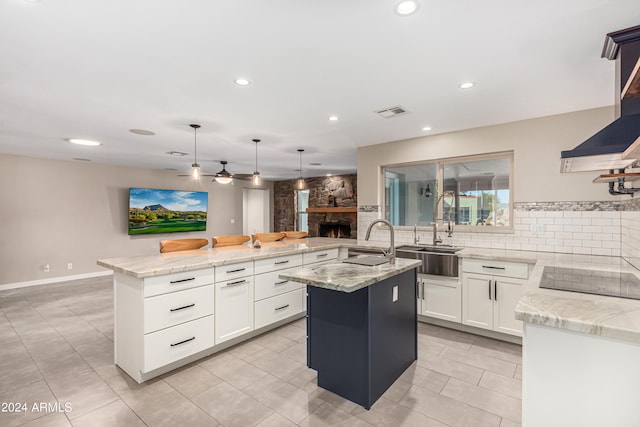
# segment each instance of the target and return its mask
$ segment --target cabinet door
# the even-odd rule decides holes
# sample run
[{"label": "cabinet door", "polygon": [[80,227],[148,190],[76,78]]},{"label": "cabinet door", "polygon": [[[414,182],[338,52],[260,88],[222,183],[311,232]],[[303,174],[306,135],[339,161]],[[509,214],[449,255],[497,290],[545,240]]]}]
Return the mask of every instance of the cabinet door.
[{"label": "cabinet door", "polygon": [[215,343],[217,344],[252,331],[254,322],[253,277],[245,277],[245,278],[226,281],[215,284]]},{"label": "cabinet door", "polygon": [[508,334],[522,336],[522,321],[515,319],[515,308],[523,293],[524,285],[525,281],[518,279],[494,277],[495,283],[494,288],[496,292],[494,296],[494,330]]},{"label": "cabinet door", "polygon": [[488,275],[464,273],[462,283],[462,323],[471,326],[487,329],[493,329],[493,277]]},{"label": "cabinet door", "polygon": [[423,291],[424,292],[420,314],[453,322],[461,323],[461,287],[458,278],[452,279],[422,277]]}]

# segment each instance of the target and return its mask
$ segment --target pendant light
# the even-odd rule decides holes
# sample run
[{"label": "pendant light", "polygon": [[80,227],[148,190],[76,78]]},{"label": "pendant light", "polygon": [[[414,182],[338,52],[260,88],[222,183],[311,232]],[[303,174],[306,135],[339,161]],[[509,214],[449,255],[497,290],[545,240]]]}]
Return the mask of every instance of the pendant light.
[{"label": "pendant light", "polygon": [[190,124],[189,126],[193,128],[194,130],[194,162],[192,166],[191,176],[193,180],[199,180],[201,175],[200,166],[197,162],[197,129],[201,127],[200,125],[196,124]]},{"label": "pendant light", "polygon": [[302,154],[304,151],[304,149],[300,149],[296,150],[300,153],[300,160],[299,177],[296,186],[297,190],[302,190],[306,189],[306,185],[305,181],[302,177]]},{"label": "pendant light", "polygon": [[253,172],[252,181],[253,185],[257,186],[261,185],[261,179],[260,174],[258,170],[258,144],[260,141],[260,139],[255,139],[251,140],[255,143],[255,148],[256,158],[255,165],[256,163],[254,174]]}]

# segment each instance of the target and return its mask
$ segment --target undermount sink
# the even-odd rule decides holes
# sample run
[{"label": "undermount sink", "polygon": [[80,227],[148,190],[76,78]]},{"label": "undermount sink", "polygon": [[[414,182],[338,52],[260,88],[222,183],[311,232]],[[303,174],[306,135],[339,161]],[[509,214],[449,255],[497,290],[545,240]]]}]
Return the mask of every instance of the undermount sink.
[{"label": "undermount sink", "polygon": [[422,265],[418,268],[418,273],[451,277],[458,277],[458,258],[455,253],[463,248],[440,246],[420,246],[404,245],[396,248],[396,256],[402,258],[417,259],[422,261]]},{"label": "undermount sink", "polygon": [[343,263],[355,264],[369,266],[375,266],[383,264],[390,262],[389,258],[383,256],[365,255],[361,255],[359,256],[351,257],[344,260],[343,259]]}]

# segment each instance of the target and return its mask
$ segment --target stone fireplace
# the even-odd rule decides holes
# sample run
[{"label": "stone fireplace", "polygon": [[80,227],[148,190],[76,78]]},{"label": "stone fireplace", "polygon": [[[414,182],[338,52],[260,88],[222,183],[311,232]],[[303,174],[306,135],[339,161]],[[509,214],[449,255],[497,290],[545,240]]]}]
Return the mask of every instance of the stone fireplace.
[{"label": "stone fireplace", "polygon": [[[309,193],[307,216],[309,237],[357,238],[357,175],[343,175],[327,177],[314,177],[305,179]],[[279,181],[274,183],[274,231],[285,231],[295,229],[295,180]]]}]

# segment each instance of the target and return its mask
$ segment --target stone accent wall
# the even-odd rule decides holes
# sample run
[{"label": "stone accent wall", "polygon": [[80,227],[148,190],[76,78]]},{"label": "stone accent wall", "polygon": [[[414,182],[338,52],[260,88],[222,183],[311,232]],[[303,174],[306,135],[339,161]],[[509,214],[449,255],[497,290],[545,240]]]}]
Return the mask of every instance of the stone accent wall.
[{"label": "stone accent wall", "polygon": [[[309,208],[333,207],[357,207],[357,174],[336,176],[305,178],[309,192]],[[296,180],[274,181],[274,231],[285,231],[295,229],[295,188]],[[351,238],[357,238],[357,213],[312,213],[308,214],[309,224],[309,237],[318,237],[319,223],[344,220],[349,222],[351,227]]]}]

